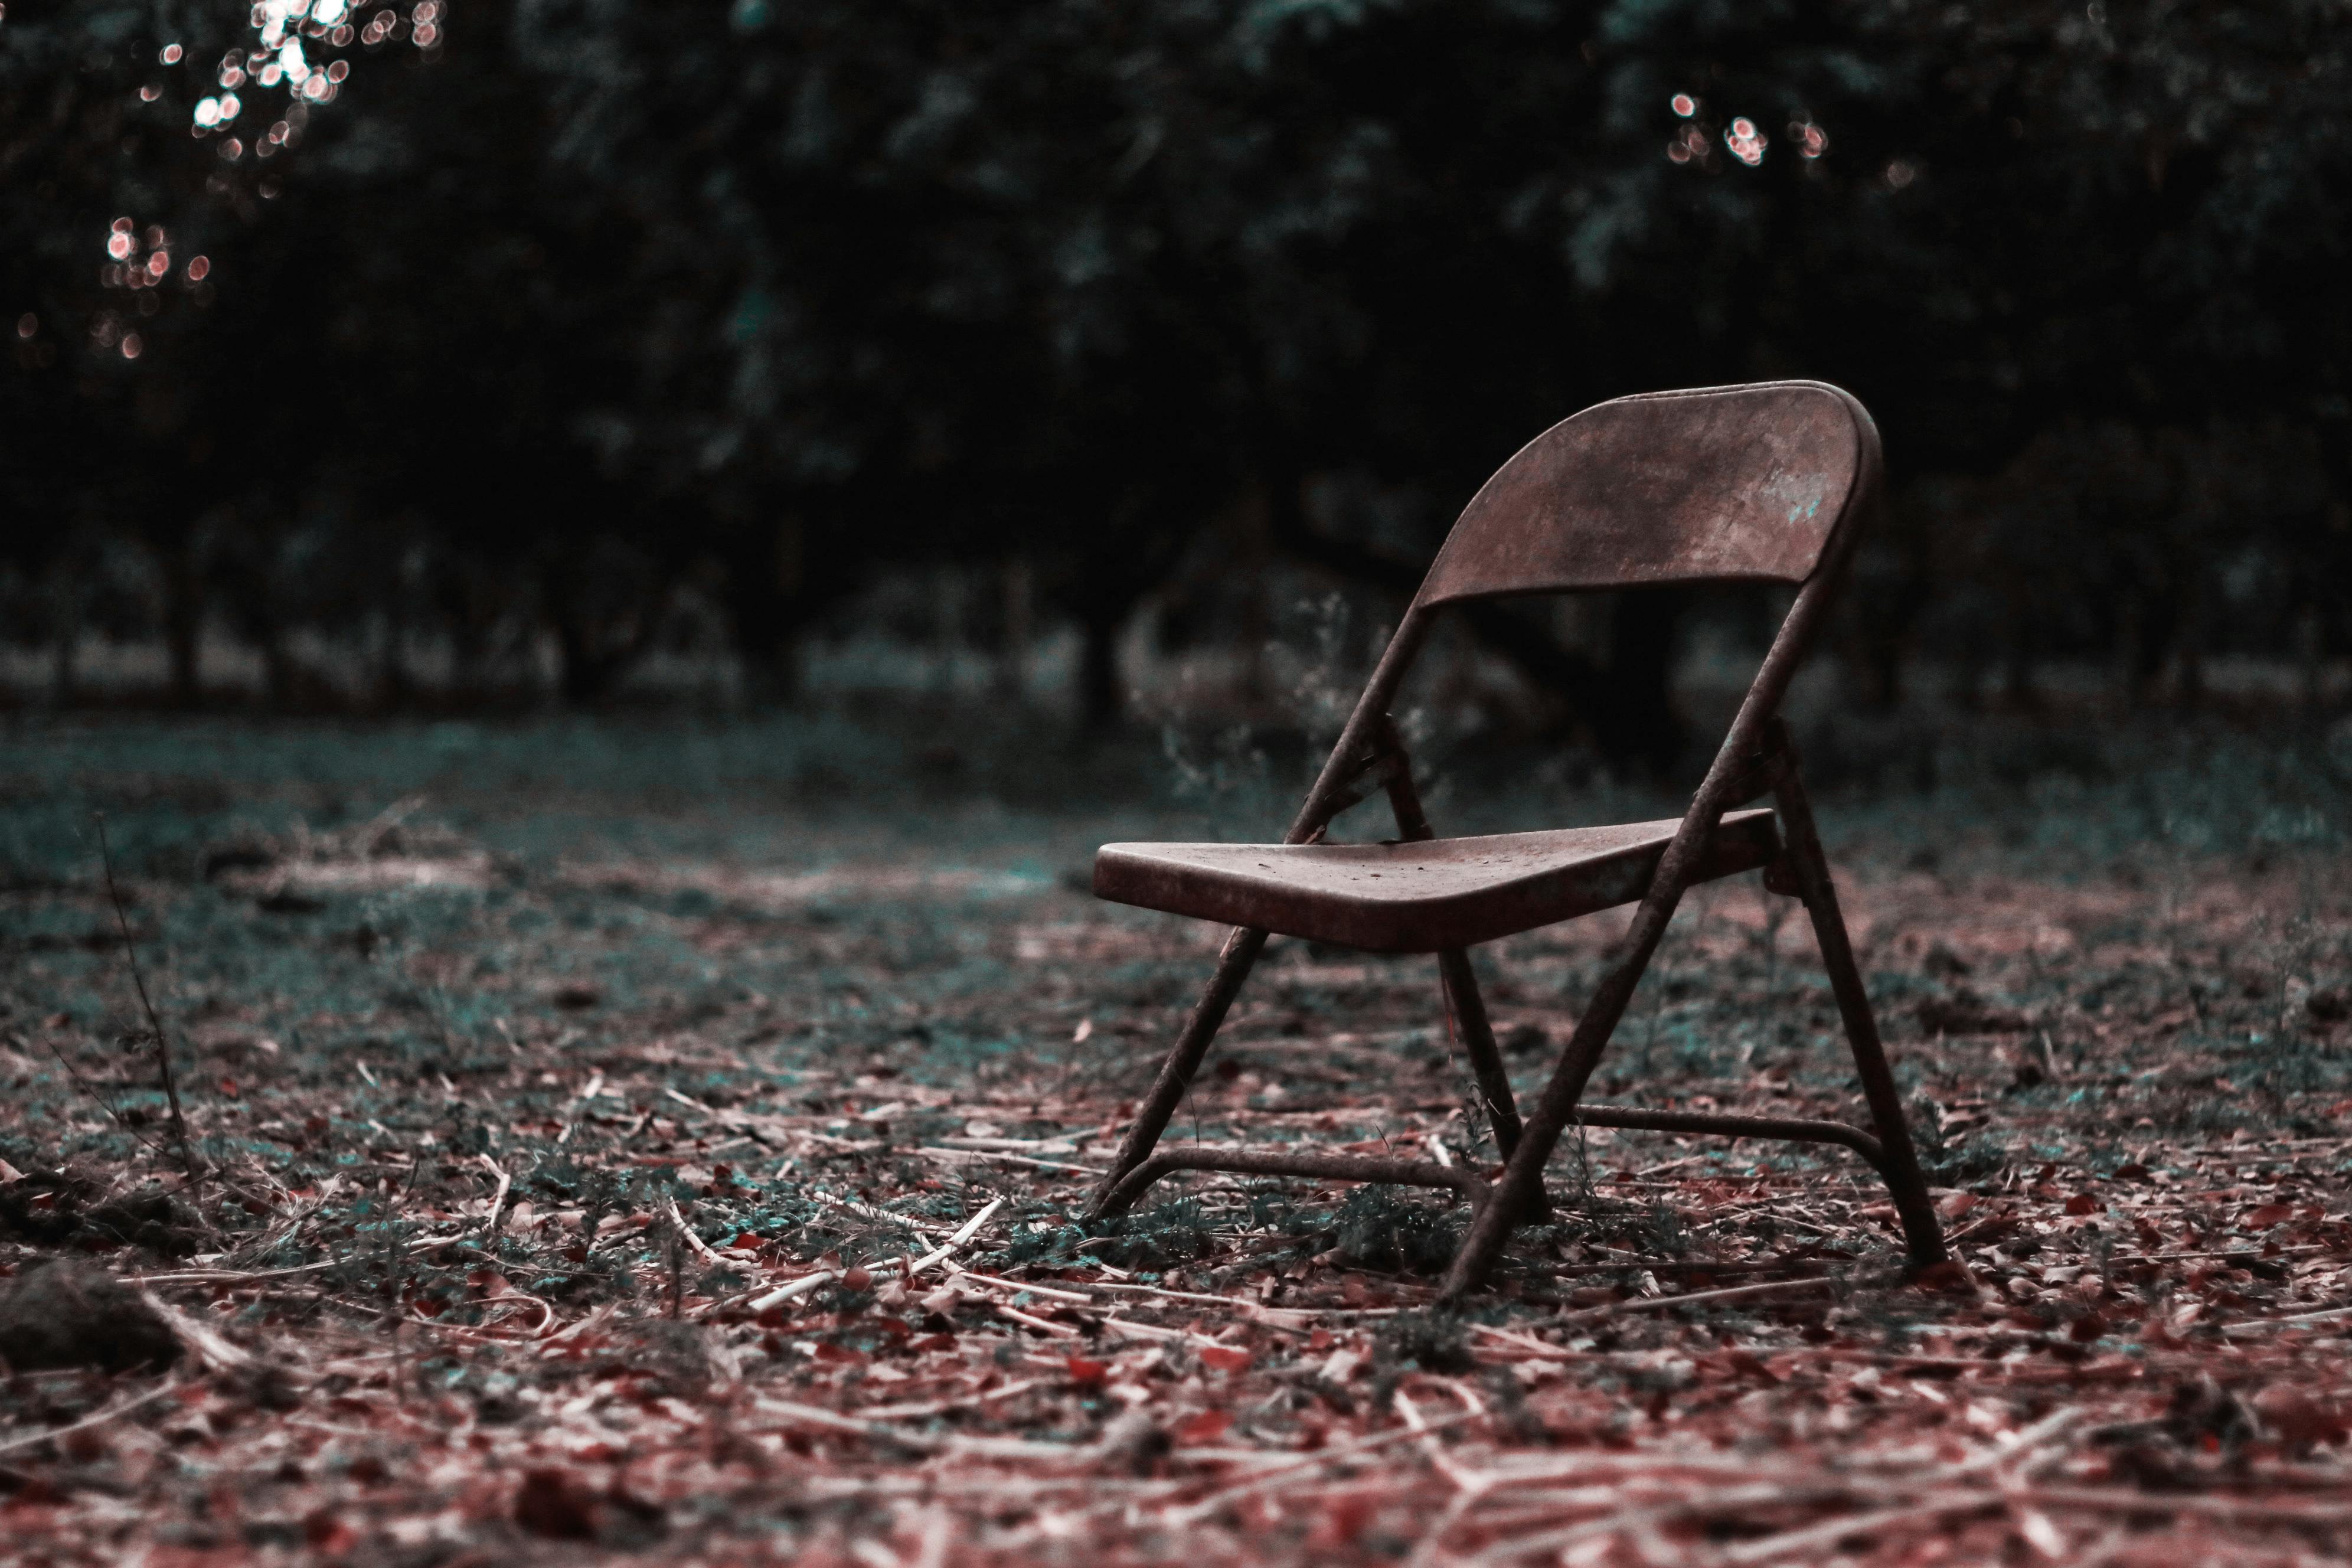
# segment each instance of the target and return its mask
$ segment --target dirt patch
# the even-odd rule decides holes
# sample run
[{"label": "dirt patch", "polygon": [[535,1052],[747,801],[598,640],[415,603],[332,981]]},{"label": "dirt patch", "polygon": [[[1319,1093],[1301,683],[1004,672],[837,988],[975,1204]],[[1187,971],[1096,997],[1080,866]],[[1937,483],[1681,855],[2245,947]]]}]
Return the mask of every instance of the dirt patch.
[{"label": "dirt patch", "polygon": [[16,1279],[0,1300],[0,1358],[17,1373],[88,1366],[115,1372],[172,1365],[182,1352],[179,1342],[160,1316],[133,1289],[105,1271],[72,1261],[59,1260],[37,1265]]}]

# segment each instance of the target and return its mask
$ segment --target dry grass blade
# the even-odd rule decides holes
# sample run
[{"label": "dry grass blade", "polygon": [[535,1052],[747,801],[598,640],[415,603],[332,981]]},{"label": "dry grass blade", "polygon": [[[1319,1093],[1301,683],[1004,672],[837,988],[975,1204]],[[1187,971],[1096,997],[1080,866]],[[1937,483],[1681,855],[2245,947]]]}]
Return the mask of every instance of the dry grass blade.
[{"label": "dry grass blade", "polygon": [[1953,1513],[2003,1506],[1998,1494],[1978,1497],[1948,1497],[1894,1505],[1839,1518],[1758,1539],[1732,1543],[1720,1549],[1720,1561],[1732,1565],[1762,1564],[1801,1554],[1811,1555],[1825,1552],[1849,1538],[1884,1532],[1908,1526],[1933,1524]]},{"label": "dry grass blade", "polygon": [[158,1299],[151,1292],[142,1290],[142,1298],[193,1355],[213,1371],[228,1372],[243,1370],[254,1364],[254,1355],[221,1336],[217,1331]]},{"label": "dry grass blade", "polygon": [[0,1453],[15,1451],[99,1427],[142,1407],[163,1400],[176,1393],[180,1385],[168,1380],[147,1391],[121,1400],[89,1415],[63,1425],[0,1437]]},{"label": "dry grass blade", "polygon": [[1002,1205],[1004,1200],[1000,1196],[992,1199],[974,1215],[944,1243],[911,1266],[909,1275],[919,1275],[946,1260],[975,1237]]},{"label": "dry grass blade", "polygon": [[1684,1307],[1726,1305],[1754,1300],[1822,1293],[1838,1289],[1837,1282],[1827,1278],[1769,1282],[1663,1296],[1636,1298],[1563,1314],[1549,1321],[1558,1326],[1577,1326],[1622,1315],[1665,1310]]}]

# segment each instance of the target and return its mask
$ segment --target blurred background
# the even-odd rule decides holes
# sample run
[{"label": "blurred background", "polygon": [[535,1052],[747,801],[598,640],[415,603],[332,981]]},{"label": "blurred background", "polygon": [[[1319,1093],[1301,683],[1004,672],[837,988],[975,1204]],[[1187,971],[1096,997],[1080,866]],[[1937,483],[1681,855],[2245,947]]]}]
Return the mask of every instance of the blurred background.
[{"label": "blurred background", "polygon": [[[1814,676],[1814,702],[1851,721],[1844,765],[1932,786],[1937,737],[1994,716],[2061,762],[2086,727],[2324,736],[2352,693],[2351,10],[2337,3],[1423,0],[11,0],[0,20],[0,305],[7,336],[0,686],[18,715],[130,707],[310,715],[478,715],[581,709],[1006,714],[1070,738],[1230,733],[1234,754],[1327,726],[1467,496],[1518,445],[1582,405],[1636,390],[1803,375],[1850,387],[1883,426],[1894,497]],[[1687,768],[1711,699],[1737,689],[1774,621],[1772,595],[1749,590],[1481,610],[1436,651],[1429,710],[1452,736],[1554,744],[1621,778]]]}]

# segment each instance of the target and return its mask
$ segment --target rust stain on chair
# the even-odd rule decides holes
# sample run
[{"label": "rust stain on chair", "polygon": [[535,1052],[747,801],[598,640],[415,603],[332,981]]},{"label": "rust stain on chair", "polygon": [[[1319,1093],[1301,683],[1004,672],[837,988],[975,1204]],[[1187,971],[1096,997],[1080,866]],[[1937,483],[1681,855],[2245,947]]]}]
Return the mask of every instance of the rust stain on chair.
[{"label": "rust stain on chair", "polygon": [[[1679,821],[1364,845],[1111,844],[1097,852],[1093,891],[1105,900],[1373,952],[1419,954],[1473,945],[1636,900],[1645,891]],[[1760,868],[1777,857],[1780,845],[1770,810],[1729,814],[1717,829],[1696,881]]]}]

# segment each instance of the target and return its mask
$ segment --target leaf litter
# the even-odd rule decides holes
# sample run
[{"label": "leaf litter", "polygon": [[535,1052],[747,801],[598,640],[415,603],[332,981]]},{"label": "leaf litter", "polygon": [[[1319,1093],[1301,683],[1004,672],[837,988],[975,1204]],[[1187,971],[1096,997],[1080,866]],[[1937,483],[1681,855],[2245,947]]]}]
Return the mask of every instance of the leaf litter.
[{"label": "leaf litter", "polygon": [[[12,868],[0,1126],[0,1317],[61,1314],[58,1256],[116,1279],[110,1307],[163,1341],[13,1367],[0,1388],[0,1503],[16,1562],[778,1560],[895,1564],[1132,1561],[1682,1563],[2338,1561],[2352,1532],[2352,1091],[2341,853],[2122,855],[2054,866],[1998,819],[1930,865],[1901,810],[1856,809],[1843,861],[1857,931],[1959,1266],[1906,1278],[1891,1209],[1863,1170],[1811,1150],[1584,1130],[1554,1162],[1554,1221],[1518,1237],[1495,1290],[1455,1315],[1431,1304],[1465,1216],[1432,1194],[1204,1177],[1166,1183],[1132,1215],[1089,1226],[1082,1210],[1218,933],[1095,905],[1049,871],[1114,832],[1076,806],[1013,814],[937,803],[929,837],[842,805],[655,801],[623,770],[565,798],[560,826],[460,774],[414,804],[297,804],[343,826],[266,822],[267,792],[189,814],[149,781],[113,819],[140,857],[121,889],[185,1068],[201,1190],[178,1168],[122,972],[101,885],[79,851]],[[1494,1159],[1423,965],[1277,943],[1170,1137]],[[1744,882],[1695,898],[1594,1088],[1598,1099],[1851,1116],[1831,1006],[1797,927]],[[1614,931],[1607,918],[1496,944],[1489,995],[1524,1093],[1538,1081]]]}]

